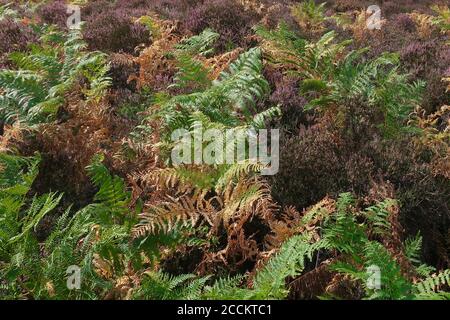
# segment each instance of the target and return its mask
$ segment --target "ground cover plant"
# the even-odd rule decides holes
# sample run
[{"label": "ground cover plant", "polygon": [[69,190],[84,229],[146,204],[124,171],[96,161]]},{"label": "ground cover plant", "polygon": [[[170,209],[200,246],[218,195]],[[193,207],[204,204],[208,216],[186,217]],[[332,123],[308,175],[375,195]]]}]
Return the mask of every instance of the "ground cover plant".
[{"label": "ground cover plant", "polygon": [[[374,9],[370,1],[320,1],[229,0],[223,1],[155,0],[12,1],[0,0],[0,299],[304,299],[447,300],[450,296],[450,10],[446,1],[385,1]],[[252,143],[238,137],[247,132],[260,142],[264,132],[270,132],[268,147],[279,163],[274,173],[268,174],[269,162],[252,156]],[[174,149],[194,155],[190,162],[176,162]],[[208,144],[200,139],[209,131],[221,137]],[[195,158],[207,149],[215,161]],[[234,149],[242,147],[242,157],[234,160]],[[173,140],[176,132],[183,132],[183,140]],[[231,149],[233,161],[224,161]],[[380,9],[380,20],[373,20]]]}]

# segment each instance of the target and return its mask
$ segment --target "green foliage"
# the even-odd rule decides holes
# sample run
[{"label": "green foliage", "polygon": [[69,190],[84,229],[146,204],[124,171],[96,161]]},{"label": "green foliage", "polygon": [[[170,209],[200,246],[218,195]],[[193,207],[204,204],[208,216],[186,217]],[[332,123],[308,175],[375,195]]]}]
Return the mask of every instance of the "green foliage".
[{"label": "green foliage", "polygon": [[[14,247],[15,242],[24,238],[34,229],[42,217],[54,208],[59,201],[61,197],[54,194],[50,194],[39,197],[34,196],[30,204],[27,204],[27,200],[26,196],[30,189],[33,182],[37,175],[38,171],[37,167],[40,160],[39,156],[28,158],[24,158],[0,153],[0,220],[1,224],[0,229],[0,242],[2,255],[10,252]],[[25,214],[21,214],[24,210]]]},{"label": "green foliage", "polygon": [[139,23],[145,26],[151,33],[153,37],[157,37],[160,35],[160,31],[158,26],[155,22],[153,18],[149,16],[141,16],[140,18],[136,20],[136,23]]},{"label": "green foliage", "polygon": [[[364,250],[365,266],[366,270],[372,266],[379,266],[381,275],[380,281],[381,283],[381,289],[379,290],[366,287],[367,293],[369,294],[368,299],[395,299],[393,300],[407,299],[411,299],[411,285],[402,274],[398,264],[384,246],[380,243],[373,241],[368,241]],[[368,275],[365,280],[368,284]]]},{"label": "green foliage", "polygon": [[281,24],[274,30],[268,30],[261,26],[255,27],[256,33],[264,39],[264,46],[269,56],[270,61],[275,64],[286,68],[288,73],[299,77],[302,79],[320,79],[325,80],[330,77],[335,68],[336,63],[346,48],[352,41],[348,40],[340,42],[335,42],[336,34],[333,30],[326,33],[314,42],[310,42],[301,38],[295,33],[289,30],[285,24]]},{"label": "green foliage", "polygon": [[288,293],[285,283],[285,278],[295,276],[301,273],[305,266],[306,259],[312,260],[312,254],[319,248],[321,243],[313,245],[309,244],[309,239],[307,235],[299,235],[291,238],[284,243],[281,248],[279,253],[275,257],[271,258],[264,268],[257,273],[253,282],[253,290],[251,298],[256,299],[282,299],[286,297]]},{"label": "green foliage", "polygon": [[394,54],[386,53],[369,62],[363,63],[357,62],[360,56],[365,50],[350,52],[339,64],[333,72],[333,76],[327,85],[329,89],[328,94],[325,94],[318,98],[311,101],[309,107],[320,106],[326,106],[330,104],[339,104],[349,99],[362,98],[371,106],[377,107],[384,115],[384,122],[382,125],[386,134],[391,136],[402,130],[409,115],[419,103],[425,84],[422,80],[409,85],[407,75],[398,73],[398,55]]},{"label": "green foliage", "polygon": [[51,27],[46,27],[41,29],[41,44],[31,46],[29,52],[18,52],[10,54],[10,58],[19,69],[13,70],[4,69],[0,73],[0,87],[2,91],[0,95],[0,118],[7,123],[12,123],[20,119],[30,124],[34,124],[52,119],[65,100],[64,95],[82,77],[88,81],[89,86],[82,91],[89,99],[97,101],[103,96],[104,92],[110,85],[110,79],[107,75],[109,68],[106,62],[106,56],[99,52],[87,52],[85,42],[81,39],[81,30],[72,30],[67,36]]},{"label": "green foliage", "polygon": [[182,41],[176,45],[176,49],[186,54],[195,55],[199,54],[205,56],[211,55],[214,51],[213,46],[218,39],[220,35],[212,30],[210,29],[206,29],[198,35],[189,38]]},{"label": "green foliage", "polygon": [[430,8],[437,14],[437,17],[434,17],[432,21],[433,24],[438,26],[441,30],[443,34],[444,33],[450,31],[450,8],[447,6],[441,6],[435,5]]},{"label": "green foliage", "polygon": [[135,298],[141,299],[160,300],[197,300],[201,298],[202,290],[209,277],[196,278],[196,276],[191,274],[184,274],[177,276],[172,276],[159,272],[149,272],[145,274],[143,282],[140,288],[135,294]]},{"label": "green foliage", "polygon": [[422,238],[419,232],[415,237],[411,237],[406,239],[404,243],[404,249],[406,257],[407,257],[412,265],[415,266],[416,271],[420,276],[427,277],[433,272],[435,271],[435,268],[421,263],[420,259],[421,255],[422,243]]},{"label": "green foliage", "polygon": [[[100,164],[96,163],[95,174],[96,182],[100,184],[100,190],[96,198],[102,205],[101,210],[98,205],[90,205],[76,213],[70,218],[70,208],[67,208],[57,222],[54,230],[46,240],[43,253],[34,231],[44,216],[56,208],[62,196],[55,193],[46,194],[28,199],[27,194],[36,175],[39,157],[29,159],[1,154],[2,164],[6,163],[6,168],[2,172],[2,189],[0,201],[0,220],[2,224],[0,231],[0,248],[1,256],[0,273],[7,282],[12,296],[19,296],[23,294],[30,294],[37,298],[52,297],[55,293],[58,298],[78,296],[86,297],[92,294],[91,290],[99,285],[99,279],[92,271],[92,258],[95,252],[105,259],[111,259],[115,264],[119,254],[131,250],[123,246],[129,235],[129,228],[118,225],[112,225],[112,215],[109,219],[109,224],[98,217],[109,207],[112,211],[122,205],[124,192],[122,189],[122,198],[116,195],[120,192],[117,188],[123,184],[99,169]],[[66,268],[71,265],[77,265],[82,267],[85,287],[79,293],[71,292],[66,285]],[[95,231],[94,224],[102,223],[101,239],[94,243],[90,243]],[[110,187],[113,181],[115,185],[115,189]],[[111,204],[114,199],[119,202]],[[84,244],[79,246],[80,239]],[[11,175],[15,170],[15,178]]]},{"label": "green foliage", "polygon": [[389,207],[396,205],[396,201],[392,199],[387,199],[384,201],[376,204],[366,209],[365,216],[370,224],[372,233],[379,236],[387,236],[391,231],[391,225],[389,221]]},{"label": "green foliage", "polygon": [[239,275],[232,277],[220,278],[215,281],[213,285],[205,286],[205,289],[202,295],[202,299],[217,300],[242,300],[247,299],[249,292],[241,287],[242,283],[245,278],[243,275]]},{"label": "green foliage", "polygon": [[203,89],[209,86],[211,82],[208,77],[209,71],[205,68],[201,62],[196,60],[187,54],[181,54],[177,56],[177,65],[179,70],[175,76],[174,81],[175,83],[168,87],[175,88],[190,88],[196,91]]},{"label": "green foliage", "polygon": [[207,287],[203,296],[209,299],[243,299],[247,300],[252,299],[256,300],[279,299],[283,299],[287,297],[288,291],[286,284],[286,278],[295,276],[300,274],[303,270],[307,261],[312,259],[312,254],[322,247],[322,242],[315,243],[311,244],[309,234],[294,236],[287,240],[281,247],[279,252],[270,258],[263,268],[257,272],[253,279],[253,284],[252,288],[240,288],[239,285],[242,281],[242,277],[237,277],[217,280],[213,286]]},{"label": "green foliage", "polygon": [[[397,300],[402,299],[425,298],[427,293],[434,297],[434,291],[438,285],[445,284],[448,279],[448,272],[445,271],[437,276],[423,280],[418,284],[413,285],[403,274],[398,263],[391,254],[381,243],[369,239],[368,234],[369,228],[374,235],[387,237],[393,232],[389,220],[389,212],[387,208],[396,204],[394,200],[387,199],[374,205],[359,213],[354,212],[351,207],[353,200],[350,194],[342,194],[337,202],[337,212],[326,222],[323,233],[324,248],[337,250],[341,255],[338,260],[331,265],[331,269],[349,276],[356,281],[365,289],[367,299],[392,299]],[[421,263],[418,259],[421,245],[421,238],[418,236],[405,242],[405,254],[413,264]],[[373,274],[370,270],[375,267],[380,273],[380,288],[372,287],[370,280]],[[363,216],[369,224],[358,224],[356,220],[357,215]],[[430,268],[425,265],[421,265],[417,268],[417,272],[426,270],[430,273]]]},{"label": "green foliage", "polygon": [[11,4],[9,3],[5,3],[7,4],[0,5],[0,20],[2,20],[6,18],[10,18],[17,19],[19,16],[17,11],[13,9],[10,8]]},{"label": "green foliage", "polygon": [[292,14],[301,27],[306,27],[315,30],[320,30],[323,28],[323,24],[326,19],[325,12],[325,7],[326,3],[325,2],[318,5],[316,3],[314,0],[307,0],[309,1],[304,1],[300,3],[293,6],[291,10]]},{"label": "green foliage", "polygon": [[309,103],[305,106],[306,110],[322,107],[337,106],[345,110],[346,103],[353,99],[361,99],[382,112],[384,116],[384,122],[379,124],[387,136],[391,137],[406,129],[406,121],[411,112],[419,105],[425,84],[423,81],[417,81],[412,84],[408,82],[408,75],[399,72],[399,59],[397,54],[385,53],[372,60],[367,61],[363,58],[363,54],[368,49],[362,49],[344,54],[351,41],[335,42],[336,35],[334,31],[326,32],[317,42],[309,42],[300,38],[294,33],[289,31],[285,25],[281,24],[276,30],[270,31],[258,26],[255,31],[265,40],[265,50],[273,63],[286,69],[288,73],[295,75],[301,79],[301,92],[310,97]]},{"label": "green foliage", "polygon": [[[249,120],[251,116],[249,109],[259,99],[263,98],[268,91],[268,84],[262,75],[262,66],[259,49],[252,49],[243,54],[234,62],[230,66],[230,72],[222,72],[218,80],[213,81],[212,85],[201,91],[185,95],[180,95],[161,101],[158,111],[151,116],[164,118],[164,123],[167,127],[167,131],[171,133],[176,129],[183,128],[190,128],[193,123],[193,119],[191,115],[196,112],[200,112],[206,116],[211,122],[215,122],[227,126],[234,126],[238,125],[240,121],[236,116],[235,112],[242,112]],[[166,141],[170,140],[166,137]]]},{"label": "green foliage", "polygon": [[[400,268],[388,251],[379,243],[369,239],[367,235],[366,226],[356,222],[356,216],[352,211],[350,205],[354,202],[350,194],[342,194],[338,200],[337,205],[338,210],[332,220],[328,221],[325,227],[323,236],[328,248],[336,249],[345,255],[338,261],[332,265],[331,269],[349,275],[358,282],[365,288],[368,299],[404,299],[409,297],[411,286],[401,273]],[[390,225],[388,222],[388,213],[386,208],[392,204],[392,200],[388,199],[367,209],[361,213],[372,225],[372,229],[375,234],[384,234],[390,231]],[[368,281],[371,274],[368,270],[373,266],[379,268],[381,276],[380,282],[382,287],[378,289],[368,286]]]},{"label": "green foliage", "polygon": [[437,291],[442,285],[450,286],[450,268],[437,274],[430,276],[416,284],[415,287],[418,293],[416,296],[417,299],[423,299],[427,300],[429,299],[433,300],[437,299],[441,300],[443,299],[448,300],[450,297],[448,292]]},{"label": "green foliage", "polygon": [[[1,167],[0,174],[1,187],[0,200],[0,278],[6,280],[11,293],[18,290],[16,279],[22,276],[38,279],[43,271],[39,267],[39,255],[40,249],[35,236],[36,228],[43,217],[53,210],[59,203],[62,196],[55,193],[46,194],[28,199],[27,195],[38,172],[38,165],[41,157],[24,158],[0,153],[0,160]],[[35,290],[36,282],[24,284],[26,290]]]},{"label": "green foliage", "polygon": [[119,177],[110,175],[109,171],[102,163],[103,159],[103,155],[96,155],[89,166],[87,167],[87,171],[92,181],[99,189],[93,200],[98,202],[96,210],[99,212],[103,212],[107,216],[111,214],[115,216],[121,216],[127,212],[127,208],[130,198],[130,193],[125,191],[125,186],[123,180]]}]

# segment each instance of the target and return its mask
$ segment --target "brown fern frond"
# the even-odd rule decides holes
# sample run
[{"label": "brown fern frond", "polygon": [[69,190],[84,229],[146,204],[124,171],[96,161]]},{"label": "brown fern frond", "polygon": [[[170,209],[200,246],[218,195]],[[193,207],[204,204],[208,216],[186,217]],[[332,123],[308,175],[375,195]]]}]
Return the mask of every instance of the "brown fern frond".
[{"label": "brown fern frond", "polygon": [[350,300],[354,300],[361,299],[364,295],[364,290],[361,285],[355,282],[349,275],[341,274],[336,274],[331,280],[327,286],[325,292],[325,294],[331,297],[338,297],[342,299]]},{"label": "brown fern frond", "polygon": [[132,55],[124,53],[112,53],[110,56],[110,60],[112,64],[120,66],[125,66],[130,67],[134,65],[134,58]]},{"label": "brown fern frond", "polygon": [[211,80],[217,79],[222,72],[227,69],[231,62],[235,61],[239,56],[245,50],[241,48],[237,48],[233,50],[220,55],[215,56],[204,60],[204,64],[207,69],[211,70],[209,76]]},{"label": "brown fern frond", "polygon": [[227,185],[231,182],[239,180],[250,176],[251,173],[255,173],[259,172],[267,166],[261,163],[248,160],[245,161],[240,163],[232,164],[221,176],[216,183],[215,188],[218,193]]},{"label": "brown fern frond", "polygon": [[328,197],[300,213],[293,207],[288,207],[284,209],[284,212],[279,219],[270,220],[270,225],[272,232],[266,236],[265,240],[267,248],[279,248],[280,245],[289,238],[296,234],[299,234],[306,231],[311,232],[313,240],[318,240],[320,236],[317,229],[320,225],[321,221],[336,211],[336,201]]},{"label": "brown fern frond", "polygon": [[414,144],[417,149],[420,150],[425,148],[432,152],[433,156],[431,163],[432,165],[434,175],[440,175],[449,179],[450,177],[450,106],[444,105],[438,111],[430,115],[426,115],[424,109],[416,109],[414,114],[410,123],[421,129],[422,133],[416,136],[414,140]]},{"label": "brown fern frond", "polygon": [[200,273],[207,273],[212,272],[217,264],[221,264],[232,270],[236,270],[247,261],[258,261],[259,250],[257,242],[250,236],[246,236],[244,226],[251,218],[251,212],[247,212],[234,222],[227,228],[227,238],[226,247],[217,252],[206,252],[203,259],[196,270]]},{"label": "brown fern frond", "polygon": [[139,76],[137,78],[137,87],[140,88],[148,86],[149,87],[165,89],[164,84],[167,84],[176,72],[176,62],[174,58],[170,58],[166,53],[173,50],[175,45],[183,38],[178,31],[179,27],[177,23],[169,20],[162,20],[152,16],[152,20],[158,25],[158,35],[150,47],[145,48],[136,60],[136,61],[140,66]]},{"label": "brown fern frond", "polygon": [[417,12],[413,12],[408,14],[408,15],[415,23],[417,28],[417,32],[420,36],[421,37],[425,39],[430,37],[432,32],[433,32],[434,26],[434,17],[429,15]]},{"label": "brown fern frond", "polygon": [[295,279],[289,283],[289,294],[288,298],[296,300],[311,299],[315,299],[319,296],[323,295],[334,276],[334,272],[329,270],[329,265],[332,263],[331,259],[323,262],[320,266],[306,273]]},{"label": "brown fern frond", "polygon": [[147,185],[151,185],[160,190],[170,190],[174,193],[179,194],[183,194],[189,192],[194,189],[209,190],[213,186],[211,174],[214,174],[214,170],[207,166],[200,166],[192,165],[192,166],[172,168],[157,168],[142,175],[141,174],[140,180]]},{"label": "brown fern frond", "polygon": [[13,125],[6,125],[3,129],[3,133],[0,137],[0,152],[8,152],[13,151],[13,146],[23,141],[23,134],[28,131],[30,131],[30,129],[24,126],[20,121],[16,121]]},{"label": "brown fern frond", "polygon": [[177,186],[179,196],[171,196],[166,194],[164,201],[156,204],[151,204],[141,216],[141,223],[138,224],[133,231],[134,237],[138,237],[148,233],[169,232],[178,224],[185,225],[190,224],[193,226],[200,222],[201,217],[216,231],[222,222],[224,227],[228,228],[232,221],[238,220],[244,216],[249,216],[258,215],[265,219],[272,214],[277,207],[272,200],[268,186],[264,183],[245,180],[241,180],[237,184],[231,183],[226,187],[223,193],[213,196],[208,189],[194,189],[182,184],[178,189],[177,179],[172,176],[173,171],[169,171],[164,187]]},{"label": "brown fern frond", "polygon": [[132,234],[133,238],[141,237],[149,234],[168,233],[178,226],[185,226],[189,225],[193,226],[197,226],[202,216],[210,225],[214,225],[210,218],[210,217],[214,215],[215,209],[210,200],[205,200],[205,192],[192,195],[185,195],[175,198],[167,196],[167,200],[157,205],[153,205],[149,207],[140,215],[141,221],[133,230]]}]

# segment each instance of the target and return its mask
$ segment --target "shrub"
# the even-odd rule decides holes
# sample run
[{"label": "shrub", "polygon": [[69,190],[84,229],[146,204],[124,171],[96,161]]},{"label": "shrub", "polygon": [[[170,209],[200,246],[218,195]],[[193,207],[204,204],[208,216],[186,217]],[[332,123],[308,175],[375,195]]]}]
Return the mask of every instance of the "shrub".
[{"label": "shrub", "polygon": [[131,80],[131,76],[135,76],[138,74],[139,68],[136,62],[135,63],[131,55],[117,53],[110,55],[109,60],[110,69],[109,73],[112,79],[112,87],[116,89],[122,88],[126,88],[131,90],[135,90],[136,85],[135,80]]},{"label": "shrub", "polygon": [[388,142],[383,142],[373,125],[371,118],[377,116],[368,114],[363,104],[354,101],[345,103],[349,106],[353,103],[356,110],[353,116],[341,121],[341,129],[328,121],[321,120],[318,124],[302,129],[295,135],[285,133],[281,140],[280,153],[280,169],[277,175],[270,178],[274,199],[284,205],[293,205],[299,208],[306,208],[328,194],[335,195],[345,190],[351,190],[361,197],[369,194],[376,181],[389,181],[396,197],[402,204],[400,219],[408,234],[414,234],[420,231],[423,236],[426,262],[433,265],[445,266],[448,262],[447,241],[447,232],[450,222],[446,198],[450,191],[447,179],[441,174],[436,174],[430,156],[430,149],[419,147],[406,137]]},{"label": "shrub", "polygon": [[320,200],[327,194],[334,194],[349,188],[348,180],[346,179],[345,166],[346,162],[341,150],[343,143],[342,139],[333,129],[331,124],[323,122],[306,128],[302,127],[297,135],[287,136],[286,132],[282,133],[280,141],[280,165],[279,172],[270,179],[272,188],[272,192],[276,201],[283,205],[292,205],[298,208],[305,208]]},{"label": "shrub", "polygon": [[301,123],[306,123],[305,114],[303,108],[307,104],[307,100],[299,94],[299,86],[297,81],[293,79],[281,77],[277,83],[268,100],[271,105],[280,105],[282,116],[280,120],[281,125],[288,130],[296,130]]},{"label": "shrub", "polygon": [[36,12],[42,21],[48,24],[54,24],[61,28],[65,29],[67,28],[66,23],[69,16],[67,12],[67,5],[65,0],[58,0],[54,1],[50,1],[38,7],[37,12]]},{"label": "shrub", "polygon": [[442,79],[445,75],[446,69],[450,63],[450,48],[443,45],[441,39],[433,39],[426,41],[416,41],[412,42],[403,48],[400,53],[401,57],[402,66],[406,72],[410,73],[414,79],[424,79],[427,83],[427,87],[424,98],[424,106],[427,111],[433,112],[449,101],[450,95],[446,90],[446,86]]},{"label": "shrub", "polygon": [[9,18],[4,19],[0,20],[0,65],[3,69],[3,67],[9,66],[8,59],[8,54],[12,52],[19,51],[24,51],[28,45],[37,41],[37,36],[30,27],[23,23]]},{"label": "shrub", "polygon": [[400,14],[395,17],[394,23],[400,30],[409,32],[413,32],[416,30],[416,26],[414,21],[411,17],[406,14]]},{"label": "shrub", "polygon": [[185,19],[184,24],[186,28],[196,34],[209,27],[221,35],[217,45],[220,50],[225,50],[235,46],[248,47],[249,43],[247,36],[251,34],[251,29],[255,23],[260,19],[256,12],[247,9],[237,1],[231,0],[213,0],[201,2],[201,4],[189,10]]},{"label": "shrub", "polygon": [[86,24],[84,27],[83,35],[88,44],[90,49],[108,52],[116,52],[135,53],[134,48],[140,44],[147,43],[150,41],[150,32],[141,24],[134,23],[133,18],[138,18],[142,12],[135,11],[127,9],[114,7],[102,1],[102,5],[94,6],[95,4],[91,7],[87,6],[82,12],[83,17],[86,17]]}]

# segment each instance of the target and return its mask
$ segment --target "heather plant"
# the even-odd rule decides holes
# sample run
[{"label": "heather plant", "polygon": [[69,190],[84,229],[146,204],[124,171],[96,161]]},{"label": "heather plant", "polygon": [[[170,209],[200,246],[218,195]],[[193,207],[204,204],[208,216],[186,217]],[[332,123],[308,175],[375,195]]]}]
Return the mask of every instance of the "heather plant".
[{"label": "heather plant", "polygon": [[[381,29],[368,30],[370,1],[342,0],[319,1],[265,0],[141,0],[13,1],[0,0],[0,215],[0,299],[389,299],[449,299],[450,276],[449,147],[450,106],[448,28],[449,8],[444,0],[381,1]],[[67,30],[67,4],[81,6],[81,30]],[[265,176],[268,168],[279,145],[279,166],[275,175]],[[255,138],[264,138],[265,128],[271,143],[258,142],[259,158],[254,153]]]},{"label": "heather plant", "polygon": [[413,79],[423,79],[427,81],[427,85],[424,98],[424,107],[430,112],[435,111],[448,101],[449,97],[444,84],[441,80],[450,61],[450,47],[442,45],[438,38],[426,41],[416,41],[412,42],[403,48],[400,52],[400,56],[403,68],[412,75]]},{"label": "heather plant", "polygon": [[[336,134],[329,123],[321,123],[306,128],[301,126],[296,135],[289,136],[287,132],[282,132],[282,136],[280,150],[280,169],[277,175],[271,178],[272,191],[276,200],[283,205],[292,205],[299,208],[304,208],[322,199],[327,193],[334,194],[349,188],[348,181],[346,177],[345,161],[343,153],[342,142]],[[292,166],[292,162],[299,165]],[[296,177],[294,180],[289,177]]]},{"label": "heather plant", "polygon": [[298,81],[292,78],[280,76],[275,79],[279,80],[275,84],[275,88],[273,89],[268,101],[269,104],[279,106],[281,111],[281,117],[278,123],[285,128],[287,132],[291,131],[296,132],[299,126],[307,122],[304,108],[307,104],[306,98],[299,94],[299,86]]},{"label": "heather plant", "polygon": [[246,8],[237,1],[231,0],[221,1],[214,0],[210,1],[205,1],[189,10],[183,25],[189,30],[196,34],[207,28],[211,28],[221,35],[217,44],[217,48],[222,51],[228,49],[238,46],[248,48],[250,43],[247,36],[251,35],[251,29],[258,20],[258,14]]},{"label": "heather plant", "polygon": [[37,8],[36,13],[43,22],[47,24],[53,24],[57,26],[62,29],[66,29],[67,27],[66,23],[69,16],[67,12],[67,1],[63,0],[53,0],[55,1],[50,1],[42,5]]},{"label": "heather plant", "polygon": [[10,66],[10,62],[8,60],[8,55],[13,52],[18,51],[23,51],[27,49],[27,46],[37,41],[38,37],[32,27],[27,25],[22,22],[15,20],[10,17],[6,17],[0,20],[0,63],[2,67]]},{"label": "heather plant", "polygon": [[135,49],[138,45],[145,44],[150,42],[150,31],[142,25],[133,21],[142,15],[143,11],[136,11],[128,8],[118,7],[108,2],[100,1],[100,3],[94,3],[90,6],[83,7],[82,14],[83,19],[86,23],[83,33],[83,37],[88,44],[91,50],[98,50],[106,52],[122,52],[131,54],[135,54]]}]

